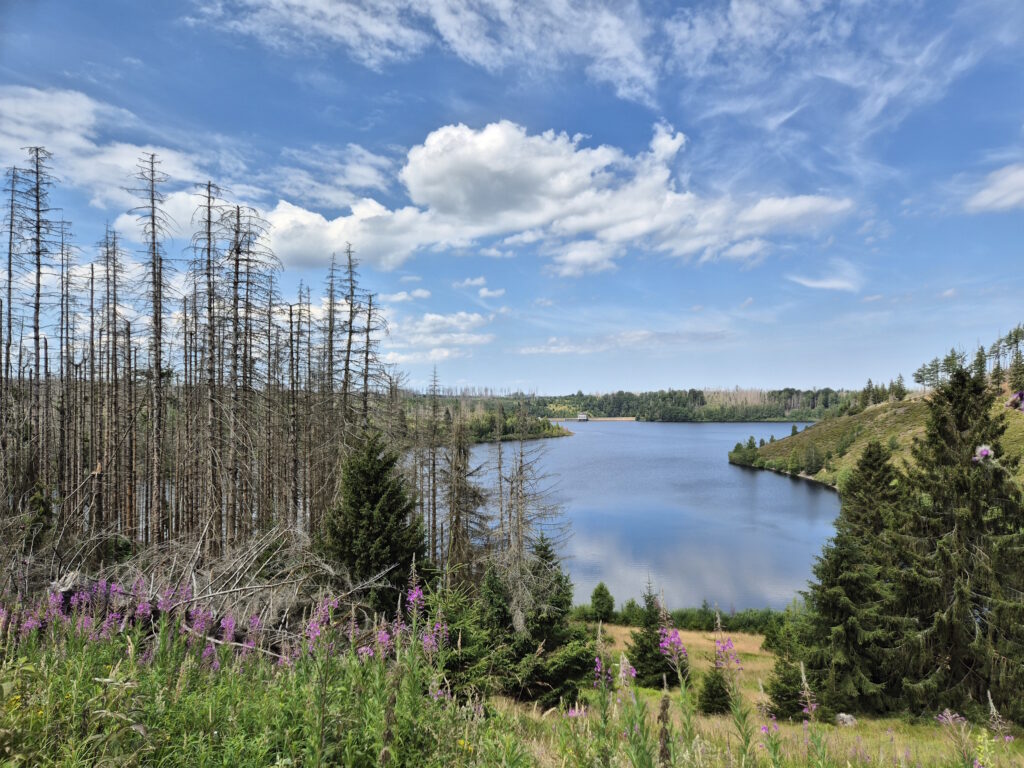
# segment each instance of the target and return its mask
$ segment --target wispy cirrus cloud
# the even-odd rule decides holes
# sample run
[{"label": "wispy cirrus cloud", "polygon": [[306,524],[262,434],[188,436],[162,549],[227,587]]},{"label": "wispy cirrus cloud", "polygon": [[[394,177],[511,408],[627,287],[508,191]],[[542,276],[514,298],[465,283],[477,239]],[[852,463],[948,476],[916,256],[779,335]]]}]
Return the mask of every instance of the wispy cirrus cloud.
[{"label": "wispy cirrus cloud", "polygon": [[1024,208],[1024,163],[1008,165],[988,174],[983,184],[965,201],[965,209],[971,213],[1011,210],[1015,208]]},{"label": "wispy cirrus cloud", "polygon": [[828,270],[814,276],[791,274],[787,275],[787,279],[807,288],[822,290],[857,292],[864,286],[864,278],[859,269],[852,263],[843,259],[831,259]]},{"label": "wispy cirrus cloud", "polygon": [[647,41],[655,27],[636,2],[611,3],[604,0],[569,0],[555,4],[534,0],[511,3],[489,0],[467,3],[454,0],[420,3],[403,0],[360,0],[327,4],[320,0],[222,0],[216,3],[198,3],[189,21],[250,36],[275,49],[308,48],[311,44],[325,50],[338,50],[359,63],[376,70],[423,55],[432,49],[441,49],[470,65],[495,73],[513,68],[539,76],[577,64],[592,81],[609,85],[620,98],[652,104],[657,85],[659,62]]}]

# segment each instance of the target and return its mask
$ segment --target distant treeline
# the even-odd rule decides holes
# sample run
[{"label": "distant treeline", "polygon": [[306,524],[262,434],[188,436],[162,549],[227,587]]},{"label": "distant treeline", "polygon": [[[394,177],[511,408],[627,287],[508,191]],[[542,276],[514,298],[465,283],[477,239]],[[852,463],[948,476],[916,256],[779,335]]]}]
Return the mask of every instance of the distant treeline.
[{"label": "distant treeline", "polygon": [[[759,634],[771,638],[782,623],[785,612],[769,608],[735,610],[724,612],[717,610],[704,601],[700,607],[690,607],[669,611],[671,625],[677,629],[712,632],[720,619],[723,631]],[[600,615],[600,609],[591,604],[574,606],[572,617],[582,621],[595,621],[599,619],[608,623],[634,627],[643,626],[644,608],[636,599],[630,598],[623,604],[621,609],[606,616]]]},{"label": "distant treeline", "polygon": [[665,422],[808,421],[815,421],[844,413],[857,404],[859,393],[828,388],[808,390],[789,388],[777,390],[738,389],[730,390],[690,390],[663,390],[637,393],[621,391],[605,394],[585,394],[581,391],[575,394],[548,396],[522,394],[473,398],[487,411],[495,410],[500,401],[509,412],[508,402],[523,402],[531,416],[552,419],[574,419],[582,412],[593,418],[634,418],[640,421]]}]

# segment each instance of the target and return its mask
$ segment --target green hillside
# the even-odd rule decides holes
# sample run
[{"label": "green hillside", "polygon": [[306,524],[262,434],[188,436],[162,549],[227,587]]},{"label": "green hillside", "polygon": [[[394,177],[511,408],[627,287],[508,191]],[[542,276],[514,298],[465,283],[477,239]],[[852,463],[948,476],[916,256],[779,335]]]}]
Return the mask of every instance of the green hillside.
[{"label": "green hillside", "polygon": [[[856,463],[868,443],[876,439],[891,448],[898,463],[911,460],[909,448],[915,436],[923,434],[927,415],[927,407],[924,396],[916,395],[901,402],[893,401],[871,406],[856,414],[821,421],[796,434],[758,447],[740,446],[728,455],[731,463],[806,476],[829,485],[842,487],[843,479]],[[1024,457],[1024,413],[1005,409],[1001,401],[996,407],[1007,412],[1007,431],[1002,440],[1003,451],[1010,456]],[[1024,461],[1018,469],[1018,476],[1024,479]]]}]

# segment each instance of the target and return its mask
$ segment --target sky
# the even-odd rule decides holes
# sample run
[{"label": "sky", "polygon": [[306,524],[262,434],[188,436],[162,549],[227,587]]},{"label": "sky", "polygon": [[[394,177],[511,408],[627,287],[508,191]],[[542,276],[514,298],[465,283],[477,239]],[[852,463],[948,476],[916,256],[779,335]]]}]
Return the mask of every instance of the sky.
[{"label": "sky", "polygon": [[1024,319],[1024,4],[1017,0],[845,0],[716,0],[685,2],[610,0],[207,0],[203,2],[0,0],[0,166],[22,163],[25,145],[46,145],[60,183],[52,198],[72,222],[82,261],[89,261],[108,222],[140,259],[130,177],[140,152],[156,151],[169,178],[167,210],[180,229],[168,255],[184,261],[196,184],[212,178],[236,200],[257,207],[271,225],[269,242],[284,266],[283,293],[293,301],[301,283],[320,288],[332,256],[352,243],[366,287],[377,293],[391,331],[381,350],[419,388],[435,368],[444,384],[549,393],[739,386],[860,387],[865,379],[888,380],[955,346],[973,351]]}]

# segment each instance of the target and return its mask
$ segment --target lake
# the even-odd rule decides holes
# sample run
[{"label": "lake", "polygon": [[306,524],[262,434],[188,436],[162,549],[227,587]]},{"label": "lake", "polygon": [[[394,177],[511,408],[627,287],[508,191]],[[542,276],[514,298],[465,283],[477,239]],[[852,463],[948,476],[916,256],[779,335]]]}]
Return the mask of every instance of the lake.
[{"label": "lake", "polygon": [[[789,435],[791,423],[678,423],[594,422],[566,424],[575,433],[570,437],[541,441],[541,468],[550,476],[551,500],[560,504],[572,530],[562,550],[574,584],[576,603],[585,603],[597,582],[605,581],[619,605],[630,597],[639,598],[649,577],[671,608],[699,605],[703,599],[723,610],[784,606],[806,585],[814,558],[830,535],[840,506],[836,493],[822,486],[772,473],[733,466],[727,462],[727,452],[752,434],[757,439]],[[481,462],[493,456],[494,446],[476,446],[473,458]]]}]

